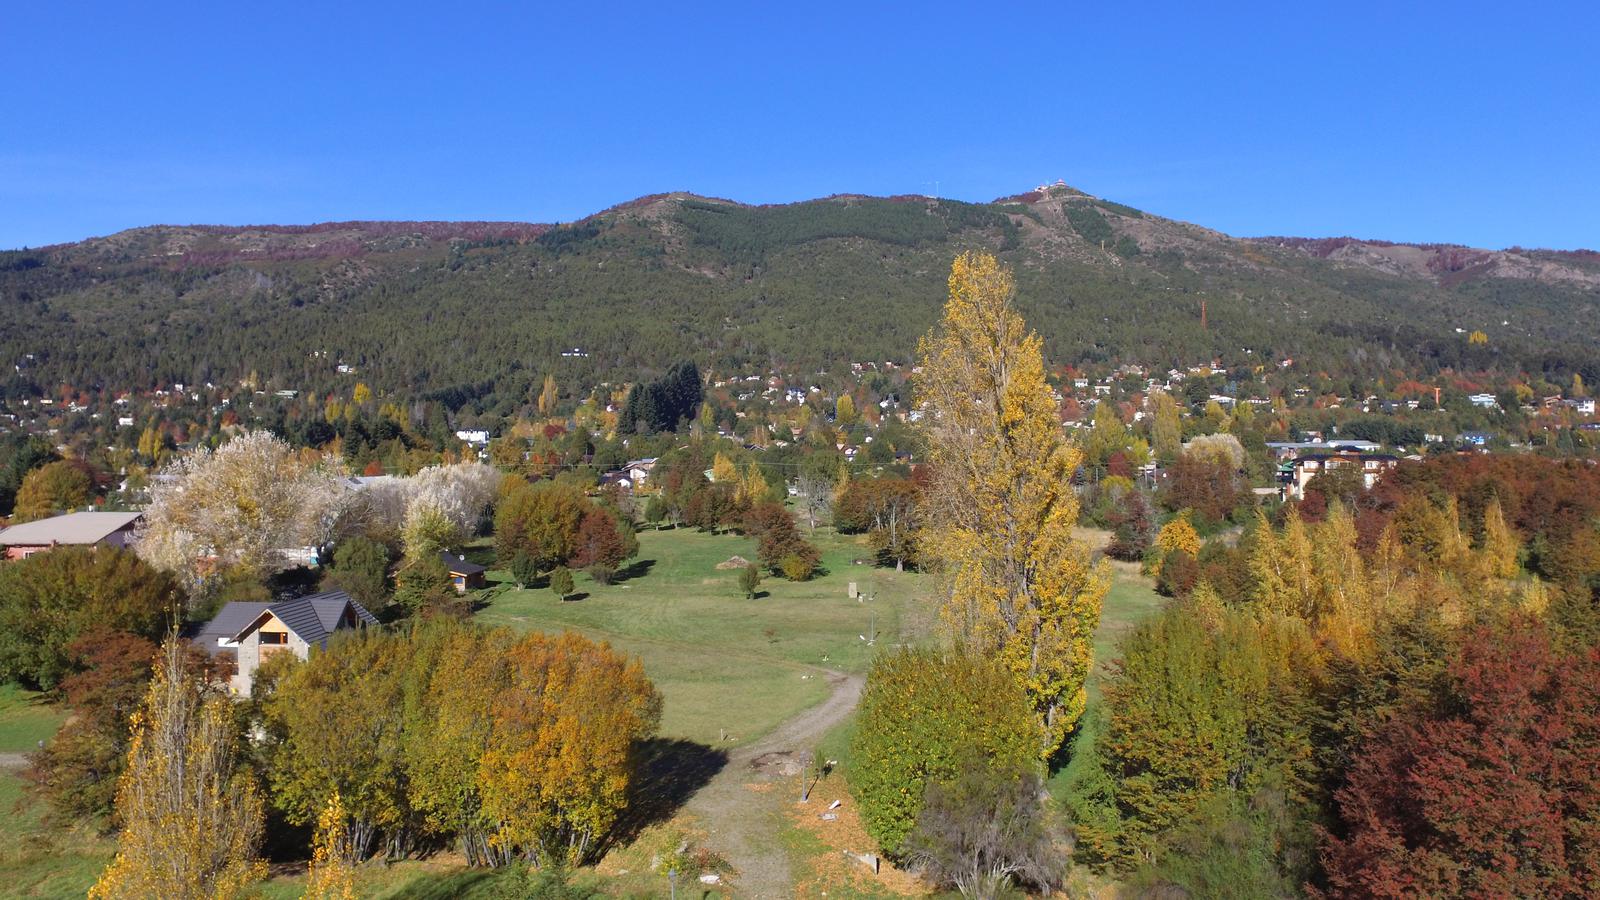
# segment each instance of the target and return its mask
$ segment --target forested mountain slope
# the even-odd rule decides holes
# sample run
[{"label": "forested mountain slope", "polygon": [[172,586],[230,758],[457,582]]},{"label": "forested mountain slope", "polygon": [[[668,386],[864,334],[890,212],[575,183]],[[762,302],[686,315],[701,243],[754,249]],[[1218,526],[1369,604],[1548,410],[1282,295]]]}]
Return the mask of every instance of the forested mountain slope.
[{"label": "forested mountain slope", "polygon": [[863,359],[905,360],[940,310],[950,258],[968,247],[989,247],[1017,271],[1020,305],[1056,363],[1126,361],[1163,365],[1250,353],[1263,362],[1290,356],[1337,374],[1492,367],[1600,376],[1593,347],[1600,338],[1600,255],[1408,245],[1340,239],[1237,238],[1094,198],[1062,185],[982,205],[911,197],[842,196],[788,205],[756,207],[680,194],[645,197],[571,224],[363,222],[303,226],[142,228],[72,244],[0,253],[0,352],[10,393],[79,388],[147,388],[174,382],[234,382],[255,371],[270,386],[315,390],[335,383],[335,364],[348,363],[375,388],[443,399],[453,407],[481,397],[528,394],[548,371],[570,383],[636,378],[688,356],[713,373],[773,367],[795,372]]}]

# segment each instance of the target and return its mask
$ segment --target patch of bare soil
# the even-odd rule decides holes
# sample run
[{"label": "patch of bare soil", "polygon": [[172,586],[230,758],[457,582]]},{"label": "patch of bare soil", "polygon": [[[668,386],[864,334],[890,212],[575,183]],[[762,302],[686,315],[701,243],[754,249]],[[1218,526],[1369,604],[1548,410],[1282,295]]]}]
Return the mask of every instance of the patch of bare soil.
[{"label": "patch of bare soil", "polygon": [[776,781],[792,779],[807,767],[813,749],[820,738],[849,714],[859,700],[864,680],[860,677],[824,669],[833,691],[826,700],[790,719],[765,738],[730,752],[727,764],[684,807],[706,829],[705,843],[730,863],[737,873],[731,880],[741,896],[756,898],[785,898],[799,895],[786,852],[779,835],[786,806],[795,800],[799,791],[770,789]]}]

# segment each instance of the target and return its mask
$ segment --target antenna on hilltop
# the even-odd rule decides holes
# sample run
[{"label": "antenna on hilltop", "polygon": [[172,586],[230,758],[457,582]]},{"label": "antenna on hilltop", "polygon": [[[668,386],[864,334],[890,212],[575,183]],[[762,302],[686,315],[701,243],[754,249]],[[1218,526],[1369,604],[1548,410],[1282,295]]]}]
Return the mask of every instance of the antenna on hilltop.
[{"label": "antenna on hilltop", "polygon": [[930,196],[934,199],[939,199],[939,191],[940,181],[936,179],[930,182],[924,182],[922,186],[928,186],[930,183],[934,188],[934,193]]}]

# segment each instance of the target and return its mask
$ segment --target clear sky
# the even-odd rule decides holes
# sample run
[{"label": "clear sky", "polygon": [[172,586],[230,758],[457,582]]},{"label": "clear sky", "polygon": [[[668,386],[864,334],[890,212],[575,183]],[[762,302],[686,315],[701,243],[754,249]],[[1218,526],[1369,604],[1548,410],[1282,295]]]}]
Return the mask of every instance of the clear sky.
[{"label": "clear sky", "polygon": [[568,221],[642,194],[682,189],[749,202],[784,202],[840,193],[929,193],[985,201],[1059,178],[1091,193],[1239,235],[1340,235],[1473,244],[1600,248],[1600,4],[1272,3],[1215,14],[1210,3],[977,4],[647,3],[265,3],[62,2],[11,3],[0,21],[0,247],[40,246],[152,223],[292,223],[352,219],[469,219]]}]

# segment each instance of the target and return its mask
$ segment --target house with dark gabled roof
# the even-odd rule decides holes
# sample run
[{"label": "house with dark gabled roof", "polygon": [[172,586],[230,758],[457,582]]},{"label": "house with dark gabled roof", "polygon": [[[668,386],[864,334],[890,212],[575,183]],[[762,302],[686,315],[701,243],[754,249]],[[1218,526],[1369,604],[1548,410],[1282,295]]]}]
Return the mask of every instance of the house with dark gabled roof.
[{"label": "house with dark gabled roof", "polygon": [[445,567],[458,594],[464,594],[469,590],[482,589],[485,585],[486,567],[466,561],[463,555],[453,554],[448,551],[441,551],[441,560]]},{"label": "house with dark gabled roof", "polygon": [[249,696],[257,668],[274,654],[288,652],[303,660],[307,658],[312,647],[325,649],[331,636],[339,631],[378,625],[378,619],[343,591],[332,591],[279,602],[230,602],[216,616],[193,636],[194,643],[213,655],[231,654],[237,663],[228,688],[237,695]]}]

